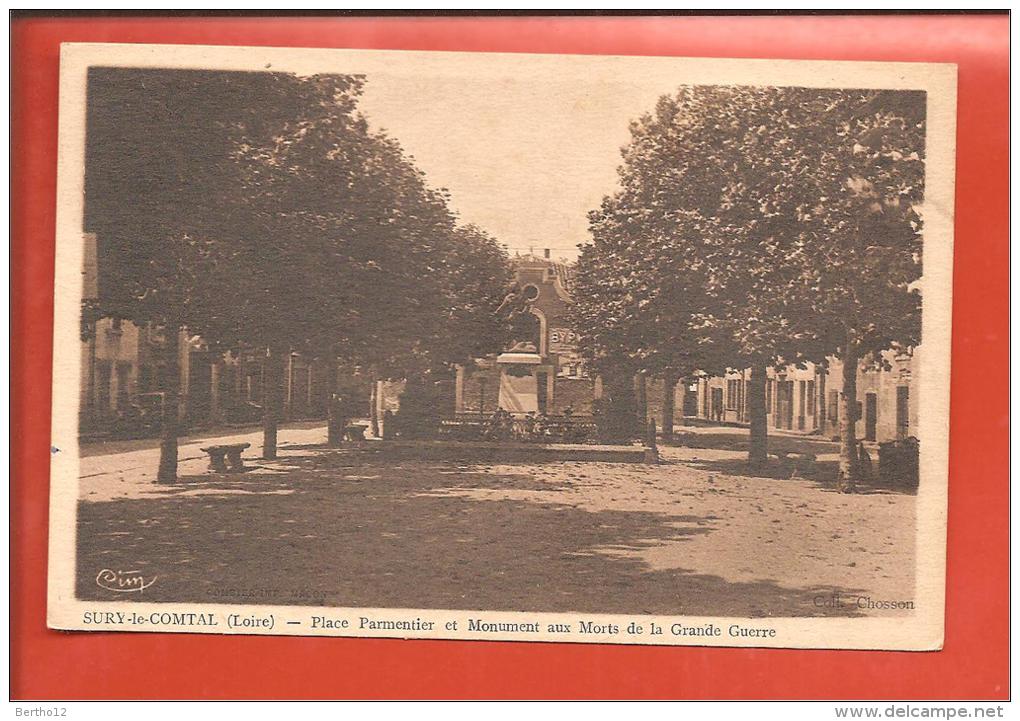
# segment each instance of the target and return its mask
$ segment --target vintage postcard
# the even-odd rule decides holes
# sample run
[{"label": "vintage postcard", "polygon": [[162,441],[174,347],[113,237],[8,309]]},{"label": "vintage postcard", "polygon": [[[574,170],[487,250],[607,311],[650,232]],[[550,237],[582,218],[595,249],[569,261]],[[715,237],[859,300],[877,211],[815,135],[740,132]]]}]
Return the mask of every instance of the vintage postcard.
[{"label": "vintage postcard", "polygon": [[68,43],[61,55],[48,622],[56,629],[815,648],[934,650],[942,646],[945,578],[956,69],[951,65]]}]

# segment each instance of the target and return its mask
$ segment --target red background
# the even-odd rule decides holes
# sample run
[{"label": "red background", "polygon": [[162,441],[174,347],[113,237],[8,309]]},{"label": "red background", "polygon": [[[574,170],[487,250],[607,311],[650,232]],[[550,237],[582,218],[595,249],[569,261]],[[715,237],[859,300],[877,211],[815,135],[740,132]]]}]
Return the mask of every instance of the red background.
[{"label": "red background", "polygon": [[[11,492],[12,696],[19,699],[80,698],[668,697],[681,698],[1006,698],[1009,690],[1008,288],[1009,20],[1003,16],[842,17],[330,18],[23,18],[14,21],[12,36],[12,252],[13,464],[17,476]],[[59,43],[74,41],[373,48],[397,49],[950,62],[959,65],[959,84],[946,649],[937,653],[912,653],[673,648],[557,644],[53,632],[45,628],[49,426]]]}]

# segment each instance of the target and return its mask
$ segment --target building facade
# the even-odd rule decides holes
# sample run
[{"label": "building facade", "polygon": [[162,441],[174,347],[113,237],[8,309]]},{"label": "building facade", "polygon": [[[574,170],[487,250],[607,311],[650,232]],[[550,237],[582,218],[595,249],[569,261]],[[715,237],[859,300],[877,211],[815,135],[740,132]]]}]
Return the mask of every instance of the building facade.
[{"label": "building facade", "polygon": [[[577,350],[577,334],[569,327],[570,269],[566,264],[552,260],[547,249],[541,257],[530,253],[513,257],[516,284],[528,302],[531,324],[523,324],[520,336],[503,352],[457,368],[451,396],[444,395],[444,413],[487,415],[500,408],[513,414],[590,415],[602,389],[598,378],[588,378]],[[161,328],[101,317],[81,346],[80,425],[83,435],[102,435],[139,425],[139,415],[155,424],[161,411],[165,369],[161,359],[165,339]],[[209,349],[202,338],[182,330],[179,340],[180,418],[189,427],[252,423],[261,419],[265,382],[264,352],[247,347],[223,354]],[[918,435],[919,362],[920,346],[904,353],[885,352],[876,360],[863,360],[857,372],[858,436],[864,441],[883,442]],[[350,404],[350,413],[378,418],[398,410],[403,383],[374,382],[355,369],[335,367],[336,377],[330,378],[331,365],[293,352],[287,360],[284,393],[284,420],[326,418],[330,394],[338,390]],[[835,437],[839,434],[842,364],[835,357],[822,364],[769,369],[766,387],[767,422],[770,429]],[[720,376],[702,376],[677,384],[672,395],[675,419],[694,418],[715,423],[748,424],[749,370],[739,370]],[[661,380],[637,378],[636,395],[660,428],[667,396]],[[84,234],[83,298],[98,297],[98,272],[95,234]]]},{"label": "building facade", "polygon": [[[909,352],[885,351],[878,358],[862,360],[857,371],[857,435],[861,440],[878,443],[918,436],[919,360],[922,349],[916,346]],[[769,429],[817,434],[830,438],[839,437],[843,365],[839,359],[831,358],[823,365],[809,364],[769,370],[766,386],[766,412]],[[720,377],[703,377],[691,382],[678,397],[694,395],[697,418],[720,423],[746,424],[749,420],[748,395],[749,370],[728,373]],[[688,415],[692,404],[689,399],[684,415]]]},{"label": "building facade", "polygon": [[[123,431],[142,432],[156,428],[162,410],[165,364],[161,359],[165,341],[164,330],[151,324],[139,325],[126,320],[100,317],[81,346],[80,427],[82,435],[99,437]],[[248,348],[222,353],[210,350],[202,338],[183,329],[178,340],[180,384],[180,419],[186,426],[199,428],[213,425],[254,423],[261,419],[264,396],[264,352]],[[327,412],[328,396],[340,383],[340,370],[331,387],[328,363],[294,353],[288,358],[284,386],[284,420],[325,418]],[[98,299],[97,237],[91,233],[84,234],[83,299]]]}]

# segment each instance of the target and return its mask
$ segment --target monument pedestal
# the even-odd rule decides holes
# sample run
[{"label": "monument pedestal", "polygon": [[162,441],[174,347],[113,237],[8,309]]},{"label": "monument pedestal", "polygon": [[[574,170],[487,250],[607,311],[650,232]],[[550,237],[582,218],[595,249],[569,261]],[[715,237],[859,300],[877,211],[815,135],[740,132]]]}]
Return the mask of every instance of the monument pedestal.
[{"label": "monument pedestal", "polygon": [[542,364],[542,357],[531,348],[523,349],[516,348],[499,355],[497,359],[500,369],[500,381],[498,401],[499,408],[513,414],[538,413],[540,405],[539,400],[539,384],[536,369]]}]

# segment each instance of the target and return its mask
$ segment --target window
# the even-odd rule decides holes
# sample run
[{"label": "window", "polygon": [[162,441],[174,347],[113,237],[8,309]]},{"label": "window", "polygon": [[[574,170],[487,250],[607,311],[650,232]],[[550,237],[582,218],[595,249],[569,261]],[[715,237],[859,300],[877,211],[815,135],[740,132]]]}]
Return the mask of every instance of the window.
[{"label": "window", "polygon": [[739,403],[740,381],[737,379],[727,380],[726,399],[726,406],[727,410],[735,410],[739,408]]},{"label": "window", "polygon": [[898,440],[905,439],[909,434],[909,386],[898,386],[896,397],[896,435]]},{"label": "window", "polygon": [[807,414],[813,416],[816,414],[816,403],[817,399],[816,394],[816,382],[813,380],[807,382]]},{"label": "window", "polygon": [[864,436],[865,440],[873,442],[877,440],[877,417],[878,413],[877,394],[873,392],[865,393],[865,399],[864,414],[863,418],[865,426]]},{"label": "window", "polygon": [[773,381],[767,378],[766,383],[766,404],[766,413],[771,415],[772,411],[772,403]]},{"label": "window", "polygon": [[721,421],[723,417],[723,388],[717,387],[713,387],[711,390],[712,405],[711,410],[711,418],[717,421]]},{"label": "window", "polygon": [[258,370],[248,375],[248,380],[247,384],[248,388],[248,399],[251,403],[260,404],[262,400],[262,389],[261,376]]}]

